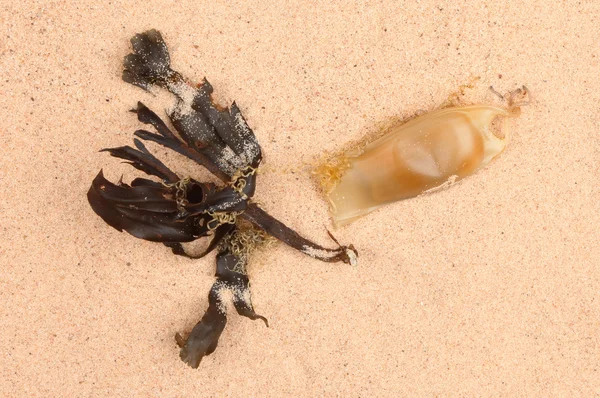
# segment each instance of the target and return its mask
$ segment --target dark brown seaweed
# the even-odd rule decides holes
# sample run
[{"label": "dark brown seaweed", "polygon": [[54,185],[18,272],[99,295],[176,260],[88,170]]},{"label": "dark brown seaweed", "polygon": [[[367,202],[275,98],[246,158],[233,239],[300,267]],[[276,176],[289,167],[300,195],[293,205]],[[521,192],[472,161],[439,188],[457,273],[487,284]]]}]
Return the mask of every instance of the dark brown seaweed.
[{"label": "dark brown seaweed", "polygon": [[290,246],[312,257],[325,262],[336,262],[341,261],[345,263],[354,264],[356,260],[357,253],[353,245],[345,246],[340,246],[335,249],[325,248],[301,236],[296,232],[254,204],[250,204],[241,217],[250,221],[256,226],[276,238]]},{"label": "dark brown seaweed", "polygon": [[[230,240],[226,240],[216,257],[217,262],[216,281],[213,285],[209,294],[209,307],[202,318],[185,339],[177,332],[176,337],[177,344],[181,347],[180,356],[183,361],[193,368],[197,368],[202,358],[212,353],[216,348],[218,341],[227,321],[226,310],[226,305],[223,300],[223,292],[228,289],[233,297],[233,304],[238,314],[249,318],[253,320],[262,319],[268,327],[268,320],[264,317],[255,313],[251,301],[249,287],[249,280],[245,272],[247,259],[242,256],[233,253],[229,244]],[[235,233],[230,233],[227,238],[235,240]]]},{"label": "dark brown seaweed", "polygon": [[[199,88],[187,82],[182,75],[171,69],[169,53],[160,33],[154,29],[131,38],[133,50],[124,60],[123,80],[149,91],[158,88],[166,89],[177,97],[176,106],[168,115],[177,135],[153,112],[140,102],[132,112],[136,113],[139,121],[152,126],[156,132],[136,130],[135,148],[127,146],[106,149],[112,156],[123,159],[137,169],[160,179],[160,182],[138,177],[129,185],[119,181],[116,185],[104,178],[102,171],[94,179],[88,193],[88,200],[93,210],[108,224],[120,231],[126,231],[136,237],[165,244],[175,254],[197,259],[218,248],[216,280],[209,294],[209,306],[201,320],[185,340],[177,334],[182,360],[193,367],[198,367],[202,358],[214,351],[227,320],[222,292],[229,289],[233,295],[233,304],[239,315],[267,322],[266,318],[256,314],[250,301],[249,282],[246,272],[247,255],[255,245],[269,235],[314,258],[328,262],[342,261],[346,263],[355,263],[357,253],[352,245],[333,248],[325,248],[301,236],[252,202],[257,180],[256,171],[262,159],[262,152],[254,134],[234,102],[230,108],[222,108],[214,104],[211,95],[213,88],[205,78]],[[208,170],[222,181],[221,185],[200,182],[188,177],[182,178],[149,152],[140,139],[157,143],[191,159]],[[186,253],[182,244],[201,238],[211,239],[208,246],[201,254],[193,256]]]}]

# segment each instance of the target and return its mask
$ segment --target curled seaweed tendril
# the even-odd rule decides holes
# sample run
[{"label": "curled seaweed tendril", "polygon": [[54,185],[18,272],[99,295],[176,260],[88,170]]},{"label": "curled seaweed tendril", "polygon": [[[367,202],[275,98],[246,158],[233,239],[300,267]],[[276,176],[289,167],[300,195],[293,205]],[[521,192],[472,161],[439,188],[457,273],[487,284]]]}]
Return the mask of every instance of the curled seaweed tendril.
[{"label": "curled seaweed tendril", "polygon": [[[233,103],[228,109],[217,106],[211,98],[213,88],[205,78],[199,86],[192,85],[179,73],[171,69],[169,52],[161,34],[154,29],[134,36],[131,40],[133,52],[125,57],[122,80],[148,91],[158,88],[166,89],[176,97],[176,106],[167,114],[177,134],[173,133],[162,119],[140,102],[131,112],[135,113],[139,121],[154,128],[155,132],[140,129],[135,132],[134,147],[127,146],[103,149],[113,156],[125,160],[134,167],[148,174],[159,178],[161,182],[136,177],[129,185],[119,181],[116,185],[107,180],[101,170],[92,183],[87,196],[92,209],[110,226],[139,238],[164,243],[174,254],[198,259],[217,249],[217,279],[209,294],[209,305],[203,317],[186,338],[177,333],[176,340],[181,349],[180,358],[192,367],[197,368],[202,358],[214,351],[227,320],[223,292],[227,290],[232,292],[233,304],[238,314],[254,320],[261,319],[268,325],[267,319],[255,313],[251,301],[246,266],[250,252],[256,247],[275,238],[300,251],[322,261],[356,263],[357,253],[352,245],[343,246],[336,242],[337,248],[325,248],[303,237],[272,216],[251,201],[256,187],[257,171],[262,159],[261,148],[237,105]],[[222,184],[200,182],[190,177],[181,178],[147,150],[142,141],[152,141],[183,155],[204,167],[222,181]],[[189,255],[181,244],[203,238],[211,239],[206,249],[199,255]]]}]

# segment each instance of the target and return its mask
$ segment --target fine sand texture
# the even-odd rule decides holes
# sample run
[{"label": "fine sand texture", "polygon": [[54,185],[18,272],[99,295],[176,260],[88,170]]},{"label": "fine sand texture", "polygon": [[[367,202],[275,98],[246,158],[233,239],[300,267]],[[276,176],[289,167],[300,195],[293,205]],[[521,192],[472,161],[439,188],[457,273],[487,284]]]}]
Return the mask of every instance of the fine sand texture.
[{"label": "fine sand texture", "polygon": [[[394,1],[346,2],[144,1],[79,2],[27,0],[0,4],[0,216],[0,395],[4,397],[226,397],[556,396],[600,397],[600,1]],[[333,248],[327,204],[306,165],[365,137],[386,121],[436,109],[462,85],[476,81],[459,99],[465,103],[501,104],[488,87],[504,93],[526,84],[532,101],[511,124],[511,140],[505,152],[484,169],[445,190],[389,205],[333,233],[342,244],[353,243],[359,252],[358,266],[322,263],[279,243],[254,254],[248,266],[255,310],[269,319],[270,327],[231,312],[217,350],[193,370],[180,361],[174,333],[188,332],[204,313],[215,270],[214,254],[198,261],[177,257],[160,244],[143,241],[109,227],[90,209],[85,194],[100,168],[111,181],[142,175],[98,149],[132,144],[133,132],[142,126],[129,111],[140,100],[160,113],[172,105],[168,95],[154,96],[121,81],[122,58],[130,52],[130,36],[152,28],[160,30],[170,48],[173,67],[199,83],[205,75],[215,88],[215,100],[224,105],[236,101],[263,147],[264,161],[255,197],[264,209],[307,237]],[[207,174],[199,166],[154,145],[148,146],[176,172],[202,179]]]}]

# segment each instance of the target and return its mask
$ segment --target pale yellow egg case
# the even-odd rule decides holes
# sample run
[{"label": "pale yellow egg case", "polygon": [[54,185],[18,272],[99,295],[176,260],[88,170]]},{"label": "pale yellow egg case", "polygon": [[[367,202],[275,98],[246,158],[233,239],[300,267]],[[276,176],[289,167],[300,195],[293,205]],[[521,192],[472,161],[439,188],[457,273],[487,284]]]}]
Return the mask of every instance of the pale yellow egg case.
[{"label": "pale yellow egg case", "polygon": [[[320,167],[321,181],[329,179],[329,186],[324,186],[335,226],[341,227],[388,203],[416,196],[436,189],[465,177],[485,166],[503,151],[508,139],[508,118],[519,116],[519,107],[511,106],[507,109],[498,106],[480,105],[470,105],[437,110],[415,118],[401,125],[392,128],[383,136],[368,144],[353,155],[344,154],[337,161],[329,162],[327,167]],[[497,118],[501,119],[500,130],[495,124]],[[327,173],[327,178],[323,179],[323,173]]]}]

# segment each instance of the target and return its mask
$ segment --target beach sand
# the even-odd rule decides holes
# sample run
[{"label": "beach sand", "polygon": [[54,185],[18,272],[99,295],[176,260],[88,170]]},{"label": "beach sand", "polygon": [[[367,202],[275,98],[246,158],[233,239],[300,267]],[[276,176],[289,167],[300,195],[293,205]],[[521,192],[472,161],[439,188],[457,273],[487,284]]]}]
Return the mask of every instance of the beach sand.
[{"label": "beach sand", "polygon": [[[600,45],[600,2],[582,2],[416,2],[197,2],[145,1],[79,2],[26,0],[0,6],[0,138],[1,240],[0,245],[0,389],[2,396],[138,396],[142,397],[303,396],[600,396]],[[512,134],[508,149],[485,169],[443,191],[389,205],[333,233],[342,244],[354,243],[360,254],[358,266],[321,263],[279,243],[254,254],[249,268],[255,310],[269,319],[270,327],[232,314],[216,351],[193,370],[179,359],[174,333],[189,331],[204,313],[215,269],[214,254],[198,261],[175,257],[166,247],[114,231],[92,212],[85,195],[100,168],[114,182],[124,173],[126,182],[139,173],[98,149],[130,144],[140,124],[129,111],[140,100],[159,112],[171,105],[166,95],[153,96],[121,81],[122,59],[130,51],[129,37],[153,27],[161,31],[170,49],[173,67],[199,83],[205,75],[215,88],[215,99],[225,105],[235,100],[261,143],[265,160],[255,197],[265,209],[305,236],[333,248],[325,228],[332,228],[326,202],[305,166],[369,134],[382,122],[438,108],[459,86],[480,77],[463,98],[468,103],[499,103],[487,86],[504,93],[526,84],[533,100],[511,124]],[[198,177],[207,174],[196,165],[153,145],[154,152],[177,172]]]}]

